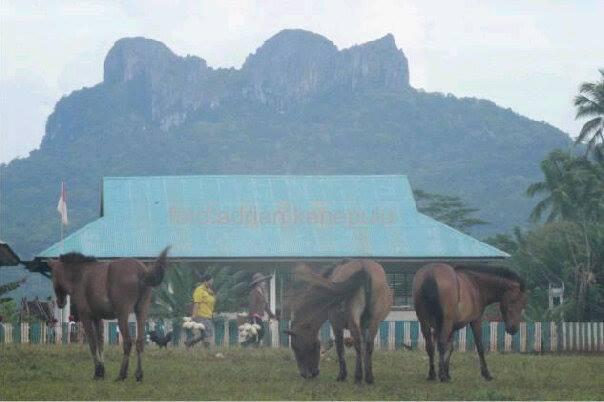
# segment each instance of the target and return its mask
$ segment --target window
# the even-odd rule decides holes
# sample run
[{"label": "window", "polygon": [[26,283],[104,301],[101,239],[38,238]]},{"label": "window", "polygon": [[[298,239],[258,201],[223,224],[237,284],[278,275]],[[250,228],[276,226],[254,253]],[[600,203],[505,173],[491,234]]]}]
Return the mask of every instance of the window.
[{"label": "window", "polygon": [[413,306],[412,293],[412,284],[414,272],[393,272],[386,275],[389,285],[393,293],[393,306]]}]

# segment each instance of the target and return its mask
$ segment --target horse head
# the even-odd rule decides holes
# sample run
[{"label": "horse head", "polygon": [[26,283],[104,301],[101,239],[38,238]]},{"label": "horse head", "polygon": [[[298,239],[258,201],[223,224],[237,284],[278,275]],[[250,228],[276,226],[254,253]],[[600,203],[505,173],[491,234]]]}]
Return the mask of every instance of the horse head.
[{"label": "horse head", "polygon": [[500,309],[505,325],[506,332],[513,336],[518,330],[522,314],[527,302],[527,295],[523,285],[516,283],[506,290],[503,295],[500,304]]},{"label": "horse head", "polygon": [[52,281],[54,290],[57,300],[57,304],[60,309],[64,308],[66,304],[66,298],[69,293],[68,288],[66,281],[63,263],[58,260],[51,260],[47,261],[52,273]]},{"label": "horse head", "polygon": [[316,333],[309,327],[298,325],[293,322],[291,330],[285,330],[284,332],[290,336],[292,349],[293,349],[298,368],[301,376],[308,379],[316,377],[319,373],[320,348],[320,342]]}]

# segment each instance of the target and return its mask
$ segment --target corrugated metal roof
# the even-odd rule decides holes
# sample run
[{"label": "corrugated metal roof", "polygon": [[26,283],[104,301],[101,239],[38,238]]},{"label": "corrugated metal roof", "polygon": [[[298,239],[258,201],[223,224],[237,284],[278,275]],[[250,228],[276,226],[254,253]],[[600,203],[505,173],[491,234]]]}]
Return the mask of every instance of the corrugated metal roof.
[{"label": "corrugated metal roof", "polygon": [[107,177],[103,179],[102,216],[41,253],[39,257],[55,257],[64,252],[75,251],[101,258],[110,258],[119,256],[154,257],[168,244],[172,245],[171,256],[185,258],[231,258],[354,257],[415,258],[502,258],[508,256],[503,252],[417,212],[411,188],[406,177],[397,175],[361,176],[307,176],[233,175],[222,176]]}]

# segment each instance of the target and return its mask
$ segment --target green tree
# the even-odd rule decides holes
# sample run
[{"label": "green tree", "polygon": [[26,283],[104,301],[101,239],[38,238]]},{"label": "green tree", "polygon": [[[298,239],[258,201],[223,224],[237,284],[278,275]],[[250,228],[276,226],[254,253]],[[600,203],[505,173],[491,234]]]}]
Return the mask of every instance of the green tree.
[{"label": "green tree", "polygon": [[426,192],[418,189],[413,191],[417,203],[418,211],[459,230],[466,233],[474,226],[488,223],[473,216],[479,210],[476,208],[471,208],[459,197]]},{"label": "green tree", "polygon": [[170,266],[165,275],[164,280],[160,286],[153,290],[153,297],[150,309],[150,316],[157,318],[178,318],[190,315],[189,308],[191,301],[191,296],[196,282],[197,276],[194,268],[186,266],[186,264],[178,264]]},{"label": "green tree", "polygon": [[19,280],[10,282],[0,285],[0,317],[2,317],[2,320],[10,321],[14,321],[17,317],[17,309],[16,304],[12,298],[4,295],[18,288],[25,282],[25,278]]},{"label": "green tree", "polygon": [[[602,284],[604,273],[602,261],[604,260],[604,225],[590,225],[587,238],[590,243],[586,248],[584,228],[574,222],[561,220],[538,226],[514,240],[516,244],[510,263],[526,280],[531,293],[526,314],[530,319],[539,320],[561,319],[574,320],[598,320],[604,318],[604,288]],[[557,286],[564,284],[565,290],[565,303],[548,311],[548,288],[550,284]]]},{"label": "green tree", "polygon": [[601,80],[596,82],[585,82],[581,85],[579,90],[580,94],[575,97],[574,104],[577,107],[576,118],[590,118],[584,124],[579,135],[576,139],[576,143],[587,143],[587,152],[591,151],[602,154],[602,145],[604,141],[604,69],[599,69],[601,76]]},{"label": "green tree", "polygon": [[[546,215],[546,228],[556,233],[547,235],[563,243],[545,242],[550,245],[548,252],[552,255],[558,255],[558,259],[572,276],[563,280],[565,284],[571,284],[572,292],[572,312],[575,319],[581,320],[590,318],[589,304],[590,288],[596,288],[597,294],[604,261],[602,251],[604,247],[604,170],[601,156],[596,155],[595,160],[574,157],[568,153],[558,150],[553,152],[540,164],[544,177],[543,181],[531,185],[527,190],[527,195],[533,197],[539,195],[543,197],[536,205],[531,214],[533,221],[538,222]],[[540,253],[528,253],[534,258]],[[561,255],[558,250],[566,250]],[[543,231],[535,231],[544,235]]]}]

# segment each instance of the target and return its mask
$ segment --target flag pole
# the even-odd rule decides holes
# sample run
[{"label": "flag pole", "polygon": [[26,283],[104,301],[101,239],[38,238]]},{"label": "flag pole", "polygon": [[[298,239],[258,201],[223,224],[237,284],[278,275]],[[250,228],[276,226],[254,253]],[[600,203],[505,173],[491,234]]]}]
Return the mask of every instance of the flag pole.
[{"label": "flag pole", "polygon": [[[64,231],[66,211],[66,201],[64,184],[64,180],[62,178],[61,182],[60,193],[60,200],[58,209],[60,213],[59,219],[60,233],[60,254],[64,254]],[[66,297],[66,303],[62,311],[61,317],[63,322],[68,322],[68,329],[67,336],[70,336],[69,319],[71,308],[70,297],[68,294]]]}]

